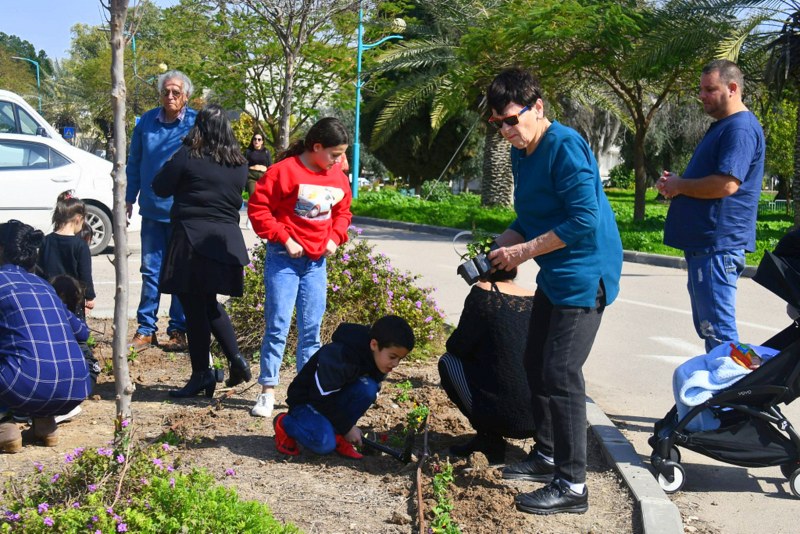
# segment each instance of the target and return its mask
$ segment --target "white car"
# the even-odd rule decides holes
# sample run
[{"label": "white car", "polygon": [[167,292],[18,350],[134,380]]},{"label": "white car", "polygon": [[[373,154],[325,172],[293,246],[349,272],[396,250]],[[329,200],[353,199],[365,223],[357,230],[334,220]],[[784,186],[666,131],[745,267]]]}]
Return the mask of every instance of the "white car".
[{"label": "white car", "polygon": [[19,96],[8,91],[0,90],[0,192],[0,222],[12,219],[18,219],[45,232],[52,231],[51,217],[58,195],[67,190],[74,190],[76,196],[86,202],[87,212],[86,220],[94,229],[94,237],[90,247],[92,254],[98,254],[108,247],[112,236],[113,181],[111,175],[112,163],[71,145],[29,105]]}]

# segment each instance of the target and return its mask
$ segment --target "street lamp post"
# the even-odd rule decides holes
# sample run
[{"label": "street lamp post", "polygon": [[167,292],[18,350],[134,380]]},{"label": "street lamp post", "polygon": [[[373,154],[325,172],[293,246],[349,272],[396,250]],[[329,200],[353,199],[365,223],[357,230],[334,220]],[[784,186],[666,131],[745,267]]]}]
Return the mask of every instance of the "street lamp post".
[{"label": "street lamp post", "polygon": [[389,40],[398,39],[403,39],[402,35],[393,35],[387,36],[373,43],[367,44],[363,43],[363,10],[359,3],[359,14],[357,36],[357,63],[356,96],[355,123],[353,146],[353,159],[351,185],[353,199],[358,198],[358,182],[360,170],[360,141],[359,137],[360,129],[360,102],[361,88],[363,84],[361,76],[362,62],[362,55],[363,51],[371,49],[380,45]]},{"label": "street lamp post", "polygon": [[40,114],[42,110],[41,107],[42,100],[41,98],[40,83],[40,67],[39,62],[28,58],[22,57],[12,56],[12,59],[15,59],[27,61],[33,64],[36,68],[37,91],[38,101],[38,110]]}]

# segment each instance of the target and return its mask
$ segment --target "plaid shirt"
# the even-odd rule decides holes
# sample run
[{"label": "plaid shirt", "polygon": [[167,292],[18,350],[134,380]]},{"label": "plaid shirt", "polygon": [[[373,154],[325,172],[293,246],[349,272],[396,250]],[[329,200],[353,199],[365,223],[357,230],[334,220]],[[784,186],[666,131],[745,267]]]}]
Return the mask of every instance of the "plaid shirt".
[{"label": "plaid shirt", "polygon": [[88,396],[90,385],[87,366],[71,325],[67,311],[49,283],[15,265],[8,264],[0,266],[0,406],[28,416],[44,417],[66,413]]}]

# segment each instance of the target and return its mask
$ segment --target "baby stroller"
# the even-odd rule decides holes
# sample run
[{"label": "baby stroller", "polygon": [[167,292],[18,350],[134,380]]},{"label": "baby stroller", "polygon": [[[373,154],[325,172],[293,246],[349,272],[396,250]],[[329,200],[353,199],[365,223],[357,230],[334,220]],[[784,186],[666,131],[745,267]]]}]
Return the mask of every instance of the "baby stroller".
[{"label": "baby stroller", "polygon": [[[800,395],[800,319],[796,319],[792,324],[762,344],[780,352],[729,387],[718,392],[705,402],[692,408],[680,421],[675,406],[663,418],[655,424],[654,435],[648,439],[653,451],[650,459],[661,487],[667,494],[679,491],[685,483],[686,473],[680,462],[680,446],[723,462],[745,467],[779,466],[789,482],[792,493],[800,499],[800,437],[792,425],[782,414],[779,405],[790,403]],[[782,298],[795,308],[800,308],[800,258],[780,256],[767,252],[759,266],[754,280]],[[687,425],[704,410],[710,410],[720,421],[720,427],[714,430],[690,432],[686,430]]]}]

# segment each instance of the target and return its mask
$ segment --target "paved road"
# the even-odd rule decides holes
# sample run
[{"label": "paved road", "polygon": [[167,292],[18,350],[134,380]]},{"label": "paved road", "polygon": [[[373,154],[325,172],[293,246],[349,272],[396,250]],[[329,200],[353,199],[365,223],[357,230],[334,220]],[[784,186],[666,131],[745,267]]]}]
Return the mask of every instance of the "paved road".
[{"label": "paved road", "polygon": [[[672,405],[671,377],[674,367],[704,350],[693,330],[686,291],[686,273],[680,270],[633,263],[624,263],[620,297],[606,312],[594,349],[585,367],[587,392],[625,433],[643,459],[649,458],[650,451],[646,443],[654,421],[662,417]],[[687,472],[686,488],[674,499],[693,505],[694,515],[712,524],[725,534],[762,532],[779,533],[797,532],[796,517],[800,510],[800,501],[792,496],[778,468],[746,469],[716,462],[690,451],[683,451],[683,463]],[[449,237],[365,225],[363,236],[389,257],[394,266],[423,275],[419,283],[436,288],[434,295],[452,323],[457,322],[468,287],[454,272],[459,261]],[[742,341],[759,343],[789,324],[784,302],[747,278],[740,282],[737,310]],[[95,314],[110,316],[113,309],[113,272],[106,256],[96,256],[94,262],[98,298]],[[138,279],[139,251],[137,233],[131,233],[131,289],[130,316],[134,317],[140,286]],[[519,280],[522,284],[533,289],[536,269],[532,262],[522,267]],[[800,406],[791,405],[784,411],[796,425],[800,425]],[[255,236],[242,225],[248,243],[256,242]]]}]

